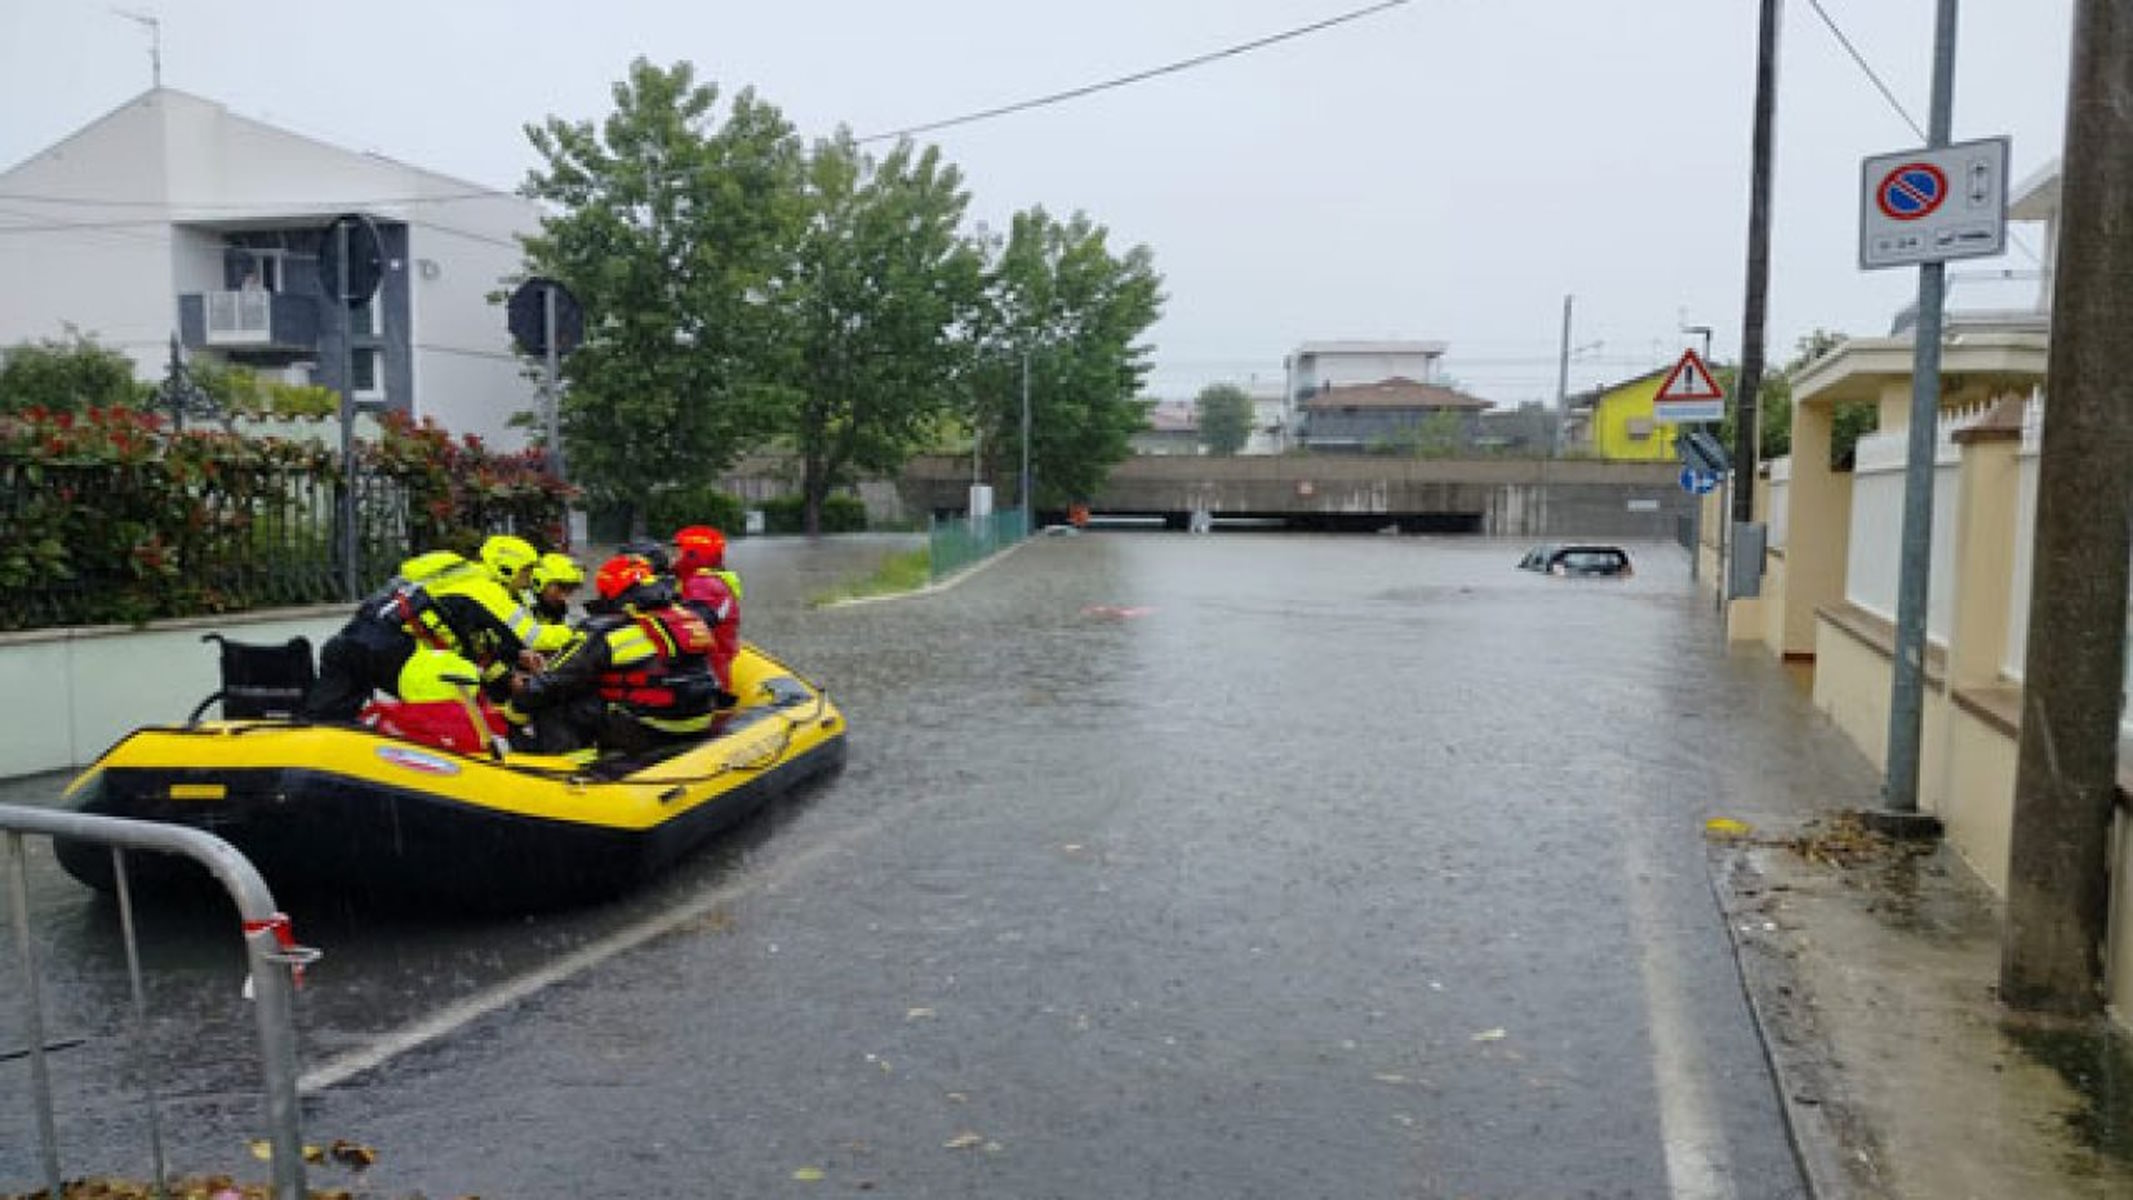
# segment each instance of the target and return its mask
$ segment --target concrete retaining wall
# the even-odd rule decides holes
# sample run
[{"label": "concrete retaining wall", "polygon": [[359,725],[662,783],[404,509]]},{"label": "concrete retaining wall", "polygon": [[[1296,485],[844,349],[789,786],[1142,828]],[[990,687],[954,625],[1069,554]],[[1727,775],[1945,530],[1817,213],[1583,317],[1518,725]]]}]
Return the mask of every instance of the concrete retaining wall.
[{"label": "concrete retaining wall", "polygon": [[199,641],[203,634],[219,633],[233,640],[275,644],[296,636],[308,636],[316,647],[347,621],[348,605],[154,622],[144,627],[115,626],[48,630],[0,635],[0,706],[0,778],[67,769],[92,761],[125,733],[141,725],[181,721],[220,684],[217,648]]}]

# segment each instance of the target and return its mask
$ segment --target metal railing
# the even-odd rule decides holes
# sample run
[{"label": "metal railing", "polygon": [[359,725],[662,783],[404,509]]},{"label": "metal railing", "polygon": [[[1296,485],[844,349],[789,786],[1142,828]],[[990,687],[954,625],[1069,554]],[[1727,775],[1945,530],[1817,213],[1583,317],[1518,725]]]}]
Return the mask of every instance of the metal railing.
[{"label": "metal railing", "polygon": [[[184,826],[0,804],[0,831],[4,831],[15,932],[25,989],[26,1033],[43,1170],[51,1198],[63,1195],[40,987],[31,932],[25,834],[110,846],[133,1000],[135,1053],[145,1064],[147,1016],[125,859],[128,850],[180,855],[205,867],[223,886],[239,910],[255,999],[266,1097],[274,1197],[278,1200],[304,1200],[305,1184],[291,997],[296,974],[319,953],[292,943],[287,917],[277,909],[270,891],[254,866],[224,839]],[[156,1094],[151,1082],[144,1087],[156,1184],[160,1194],[169,1194]]]},{"label": "metal railing", "polygon": [[240,344],[270,341],[271,337],[271,313],[274,293],[263,290],[250,289],[237,291],[213,291],[205,293],[205,323],[207,340],[210,345]]},{"label": "metal railing", "polygon": [[929,529],[930,576],[937,582],[1014,544],[1027,536],[1028,527],[1023,508],[996,511],[976,518],[934,518]]}]

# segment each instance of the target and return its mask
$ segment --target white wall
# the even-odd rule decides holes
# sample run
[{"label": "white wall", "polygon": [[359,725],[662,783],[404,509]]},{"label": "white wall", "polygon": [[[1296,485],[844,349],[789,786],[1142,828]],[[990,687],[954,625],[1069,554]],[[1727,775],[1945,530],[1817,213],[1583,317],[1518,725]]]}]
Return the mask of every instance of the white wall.
[{"label": "white wall", "polygon": [[[56,630],[0,635],[0,695],[49,697],[49,703],[15,705],[0,726],[0,778],[78,767],[91,761],[130,730],[149,724],[182,722],[195,706],[220,685],[217,649],[198,640],[203,633],[220,632],[235,640],[272,644],[297,636],[309,637],[315,650],[345,623],[350,608],[336,606],[151,623],[143,629],[112,627]],[[141,663],[156,663],[154,670],[140,670]]]},{"label": "white wall", "polygon": [[1339,352],[1312,352],[1297,355],[1294,388],[1299,391],[1316,389],[1328,383],[1334,386],[1374,383],[1400,375],[1420,382],[1434,382],[1441,353]]},{"label": "white wall", "polygon": [[98,143],[94,148],[64,142],[0,175],[0,188],[11,196],[96,197],[125,203],[91,206],[10,198],[0,202],[0,345],[60,336],[68,322],[106,346],[126,351],[144,368],[160,369],[176,322],[176,300],[171,284],[169,232],[151,205],[162,200],[160,119],[154,108],[132,103],[92,125]]},{"label": "white wall", "polygon": [[2036,522],[2040,465],[2040,448],[2026,435],[2018,460],[2016,531],[2009,609],[2008,634],[2002,670],[2013,679],[2022,679],[2024,671],[2034,565],[2034,533]]},{"label": "white wall", "polygon": [[430,416],[455,433],[475,433],[500,450],[526,446],[532,430],[508,428],[507,421],[518,411],[539,411],[541,400],[535,383],[521,375],[522,361],[512,350],[503,305],[488,302],[489,293],[507,289],[507,281],[524,270],[522,255],[512,235],[516,229],[531,233],[530,207],[515,201],[455,203],[424,210],[411,230],[409,275],[413,321],[414,380],[417,415]]},{"label": "white wall", "polygon": [[1770,486],[1767,537],[1768,548],[1781,550],[1786,546],[1789,535],[1791,459],[1787,456],[1770,460],[1769,482]]},{"label": "white wall", "polygon": [[[1851,537],[1846,575],[1846,599],[1888,621],[1896,621],[1908,433],[1904,429],[1862,436],[1858,444],[1853,490]],[[1945,646],[1949,637],[1953,579],[1954,510],[1959,472],[1959,457],[1945,427],[1937,440],[1928,591],[1927,638]]]}]

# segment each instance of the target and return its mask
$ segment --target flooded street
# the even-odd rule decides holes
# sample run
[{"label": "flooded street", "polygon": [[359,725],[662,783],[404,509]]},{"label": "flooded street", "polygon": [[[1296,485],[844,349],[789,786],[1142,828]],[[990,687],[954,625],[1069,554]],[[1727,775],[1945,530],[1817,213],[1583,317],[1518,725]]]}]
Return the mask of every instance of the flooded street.
[{"label": "flooded street", "polygon": [[[1634,579],[1558,579],[1513,569],[1523,546],[1475,539],[1222,533],[1041,537],[943,593],[817,611],[804,601],[914,538],[740,543],[748,636],[830,689],[852,724],[846,771],[778,806],[644,892],[596,909],[509,920],[297,910],[297,934],[327,951],[298,1000],[310,1142],[349,1138],[379,1151],[362,1187],[376,1195],[524,1197],[874,1193],[891,1196],[1789,1197],[1803,1194],[1705,869],[1705,818],[1772,819],[1871,796],[1874,775],[1777,666],[1755,651],[1729,656],[1673,545],[1633,544]],[[240,953],[227,914],[156,911],[142,921],[167,1125],[179,1167],[244,1171],[257,1088]],[[39,846],[33,889],[50,1037],[82,1041],[54,1054],[69,1172],[144,1170],[148,1140],[125,1096],[127,991],[113,908],[58,874]],[[0,1058],[0,1191],[33,1186],[36,1171],[23,1060]],[[22,1046],[11,953],[0,1054]],[[57,787],[45,779],[0,787],[0,801],[47,802]]]}]

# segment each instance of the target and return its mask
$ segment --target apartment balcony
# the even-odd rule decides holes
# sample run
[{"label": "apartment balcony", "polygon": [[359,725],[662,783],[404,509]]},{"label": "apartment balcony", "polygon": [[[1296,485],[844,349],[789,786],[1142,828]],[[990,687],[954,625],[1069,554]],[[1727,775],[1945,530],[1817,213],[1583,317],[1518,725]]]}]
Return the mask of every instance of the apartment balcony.
[{"label": "apartment balcony", "polygon": [[181,341],[188,349],[307,353],[318,350],[320,329],[319,307],[314,297],[253,289],[180,294]]}]

